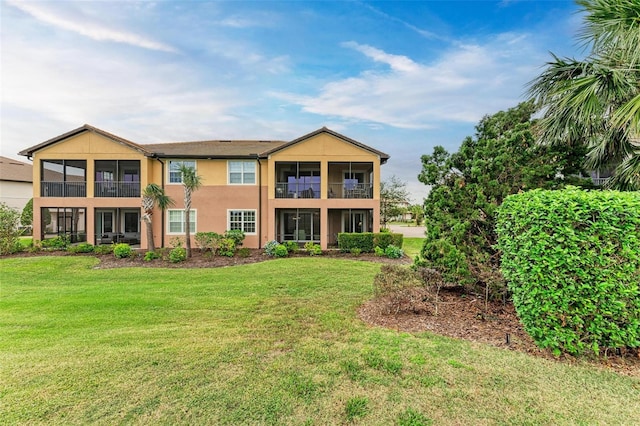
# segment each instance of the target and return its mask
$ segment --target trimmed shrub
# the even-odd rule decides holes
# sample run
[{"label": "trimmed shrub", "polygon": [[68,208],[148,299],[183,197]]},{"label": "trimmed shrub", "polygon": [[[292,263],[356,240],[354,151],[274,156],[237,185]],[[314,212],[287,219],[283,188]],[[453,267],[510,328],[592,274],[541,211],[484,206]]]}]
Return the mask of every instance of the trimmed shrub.
[{"label": "trimmed shrub", "polygon": [[286,247],[289,253],[294,253],[298,251],[299,251],[299,246],[297,242],[295,241],[286,241],[282,243],[286,246]]},{"label": "trimmed shrub", "polygon": [[61,235],[53,238],[47,239],[41,241],[41,245],[43,249],[60,250],[66,250],[70,244],[70,240],[68,236],[64,235]]},{"label": "trimmed shrub", "polygon": [[310,241],[306,243],[305,242],[304,248],[309,254],[311,256],[317,255],[321,255],[322,251],[321,246]]},{"label": "trimmed shrub", "polygon": [[218,250],[220,255],[229,257],[233,257],[235,255],[236,247],[236,240],[229,238],[224,238],[220,240]]},{"label": "trimmed shrub", "polygon": [[131,257],[133,255],[133,251],[129,244],[123,243],[119,243],[114,245],[113,252],[115,257],[119,259]]},{"label": "trimmed shrub", "polygon": [[251,254],[251,250],[249,248],[245,247],[238,249],[237,253],[238,257],[244,258],[248,258]]},{"label": "trimmed shrub", "polygon": [[242,246],[245,238],[245,233],[241,230],[227,230],[224,235],[224,238],[233,240],[235,248]]},{"label": "trimmed shrub", "polygon": [[114,248],[114,244],[110,244],[106,245],[98,245],[94,246],[93,250],[95,254],[102,255],[110,254],[113,253]]},{"label": "trimmed shrub", "polygon": [[169,261],[172,263],[177,263],[185,261],[187,259],[187,255],[186,248],[179,246],[174,248],[169,252]]},{"label": "trimmed shrub", "polygon": [[393,245],[399,248],[402,248],[403,242],[403,236],[402,234],[386,232],[383,232],[374,234],[373,239],[373,243],[374,247],[377,246],[385,250],[389,245]]},{"label": "trimmed shrub", "polygon": [[386,257],[393,259],[401,258],[404,254],[403,250],[393,245],[388,245],[385,250],[384,248],[384,253]]},{"label": "trimmed shrub", "polygon": [[383,249],[390,245],[394,245],[397,247],[401,248],[403,244],[403,235],[386,232],[379,233],[338,233],[338,246],[341,252],[350,252],[352,248],[357,248],[361,250],[361,252],[368,253],[373,252],[375,247],[377,246]]},{"label": "trimmed shrub", "polygon": [[219,243],[223,236],[217,233],[213,232],[197,232],[194,237],[196,245],[200,248],[203,253],[209,250],[213,256],[215,255],[219,247]]},{"label": "trimmed shrub", "polygon": [[499,210],[497,223],[498,247],[502,252],[502,271],[513,294],[514,305],[526,330],[540,347],[551,349],[556,355],[565,352],[576,355],[590,350],[598,354],[601,348],[640,347],[640,193],[623,193],[612,191],[600,191],[588,192],[573,188],[561,191],[536,190],[507,197]]},{"label": "trimmed shrub", "polygon": [[154,251],[147,251],[144,256],[144,261],[150,262],[150,261],[161,258],[160,254],[159,254]]},{"label": "trimmed shrub", "polygon": [[351,254],[355,256],[359,256],[361,253],[362,252],[360,248],[352,248],[350,251]]},{"label": "trimmed shrub", "polygon": [[76,245],[69,246],[67,250],[68,252],[73,253],[93,253],[94,251],[94,246],[89,243],[83,242]]},{"label": "trimmed shrub", "polygon": [[280,244],[275,248],[274,253],[274,255],[277,257],[287,257],[289,253],[286,246],[282,244]]},{"label": "trimmed shrub", "polygon": [[275,240],[271,240],[265,244],[264,249],[265,254],[269,256],[275,256],[275,251],[278,246],[280,246],[279,242]]},{"label": "trimmed shrub", "polygon": [[381,257],[385,256],[385,250],[377,246],[374,248],[374,252],[376,256]]}]

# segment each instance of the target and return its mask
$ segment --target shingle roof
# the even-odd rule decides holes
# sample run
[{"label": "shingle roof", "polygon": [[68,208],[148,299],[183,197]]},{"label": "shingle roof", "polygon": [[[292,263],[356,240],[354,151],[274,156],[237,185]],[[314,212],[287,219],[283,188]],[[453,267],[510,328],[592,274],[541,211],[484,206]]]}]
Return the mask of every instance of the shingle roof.
[{"label": "shingle roof", "polygon": [[24,163],[7,157],[0,156],[0,180],[6,181],[23,182],[27,182],[31,183],[33,177],[32,170],[33,168],[31,164]]},{"label": "shingle roof", "polygon": [[149,154],[142,146],[113,134],[87,124],[80,127],[31,147],[19,152],[19,155],[30,157],[32,156],[34,152],[68,138],[88,131],[93,132],[121,144],[129,147],[144,154]]},{"label": "shingle roof", "polygon": [[379,156],[383,164],[389,159],[389,155],[368,146],[324,127],[291,141],[267,140],[211,140],[188,142],[174,142],[151,144],[138,144],[86,124],[85,125],[22,151],[18,154],[31,157],[35,151],[86,131],[94,132],[114,141],[130,147],[148,156],[167,158],[252,158],[260,157],[264,158],[274,153],[322,133],[327,133],[333,136]]},{"label": "shingle roof", "polygon": [[204,157],[209,158],[255,157],[287,143],[283,141],[234,140],[233,141],[215,140],[207,141],[179,142],[152,144],[147,144],[143,145],[148,151],[153,152],[155,156],[162,157],[175,157],[186,158],[195,157],[200,158]]}]

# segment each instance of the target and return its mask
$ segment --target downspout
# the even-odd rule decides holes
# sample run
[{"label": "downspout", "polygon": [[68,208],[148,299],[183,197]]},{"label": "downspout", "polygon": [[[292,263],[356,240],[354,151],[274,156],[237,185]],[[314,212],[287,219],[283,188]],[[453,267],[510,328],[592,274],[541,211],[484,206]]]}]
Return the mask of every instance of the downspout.
[{"label": "downspout", "polygon": [[261,184],[261,164],[260,159],[258,154],[256,157],[258,165],[258,221],[257,225],[258,243],[258,248],[261,248],[261,236],[262,212],[263,212],[261,200],[261,195],[262,191]]}]

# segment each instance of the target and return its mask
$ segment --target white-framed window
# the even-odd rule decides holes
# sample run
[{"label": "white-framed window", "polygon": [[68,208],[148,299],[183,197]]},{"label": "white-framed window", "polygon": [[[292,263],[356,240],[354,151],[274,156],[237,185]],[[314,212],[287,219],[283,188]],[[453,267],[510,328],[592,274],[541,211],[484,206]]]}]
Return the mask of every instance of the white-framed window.
[{"label": "white-framed window", "polygon": [[180,171],[180,166],[184,165],[191,168],[196,169],[196,160],[169,160],[168,164],[168,168],[169,172],[168,175],[168,183],[182,184],[182,175]]},{"label": "white-framed window", "polygon": [[247,184],[247,185],[256,183],[256,165],[255,161],[228,161],[228,183],[231,184]]},{"label": "white-framed window", "polygon": [[[184,234],[186,229],[185,224],[185,214],[184,210],[173,210],[169,209],[171,210],[167,210],[168,222],[168,234]],[[192,234],[196,233],[197,226],[196,228],[197,217],[196,210],[192,209],[190,212],[190,231]]]},{"label": "white-framed window", "polygon": [[242,230],[246,234],[256,234],[256,210],[228,210],[228,229],[233,230]]}]

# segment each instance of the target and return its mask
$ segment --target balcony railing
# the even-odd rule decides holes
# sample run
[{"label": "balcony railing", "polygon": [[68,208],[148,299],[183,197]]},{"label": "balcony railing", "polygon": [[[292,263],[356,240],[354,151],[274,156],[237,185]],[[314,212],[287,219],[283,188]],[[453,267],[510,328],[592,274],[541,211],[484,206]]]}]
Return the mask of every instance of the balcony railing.
[{"label": "balcony railing", "polygon": [[295,198],[316,199],[320,198],[320,185],[318,184],[279,182],[276,185],[276,191],[275,198]]},{"label": "balcony railing", "polygon": [[95,191],[94,193],[95,197],[132,198],[140,197],[140,182],[102,181],[98,182],[95,182]]},{"label": "balcony railing", "polygon": [[373,185],[370,183],[330,183],[328,186],[328,198],[336,198],[359,199],[373,199]]},{"label": "balcony railing", "polygon": [[72,182],[50,181],[41,181],[41,197],[86,197],[86,182]]},{"label": "balcony railing", "polygon": [[610,179],[610,177],[606,177],[608,178],[592,178],[593,184],[597,186],[602,186],[606,184]]}]

